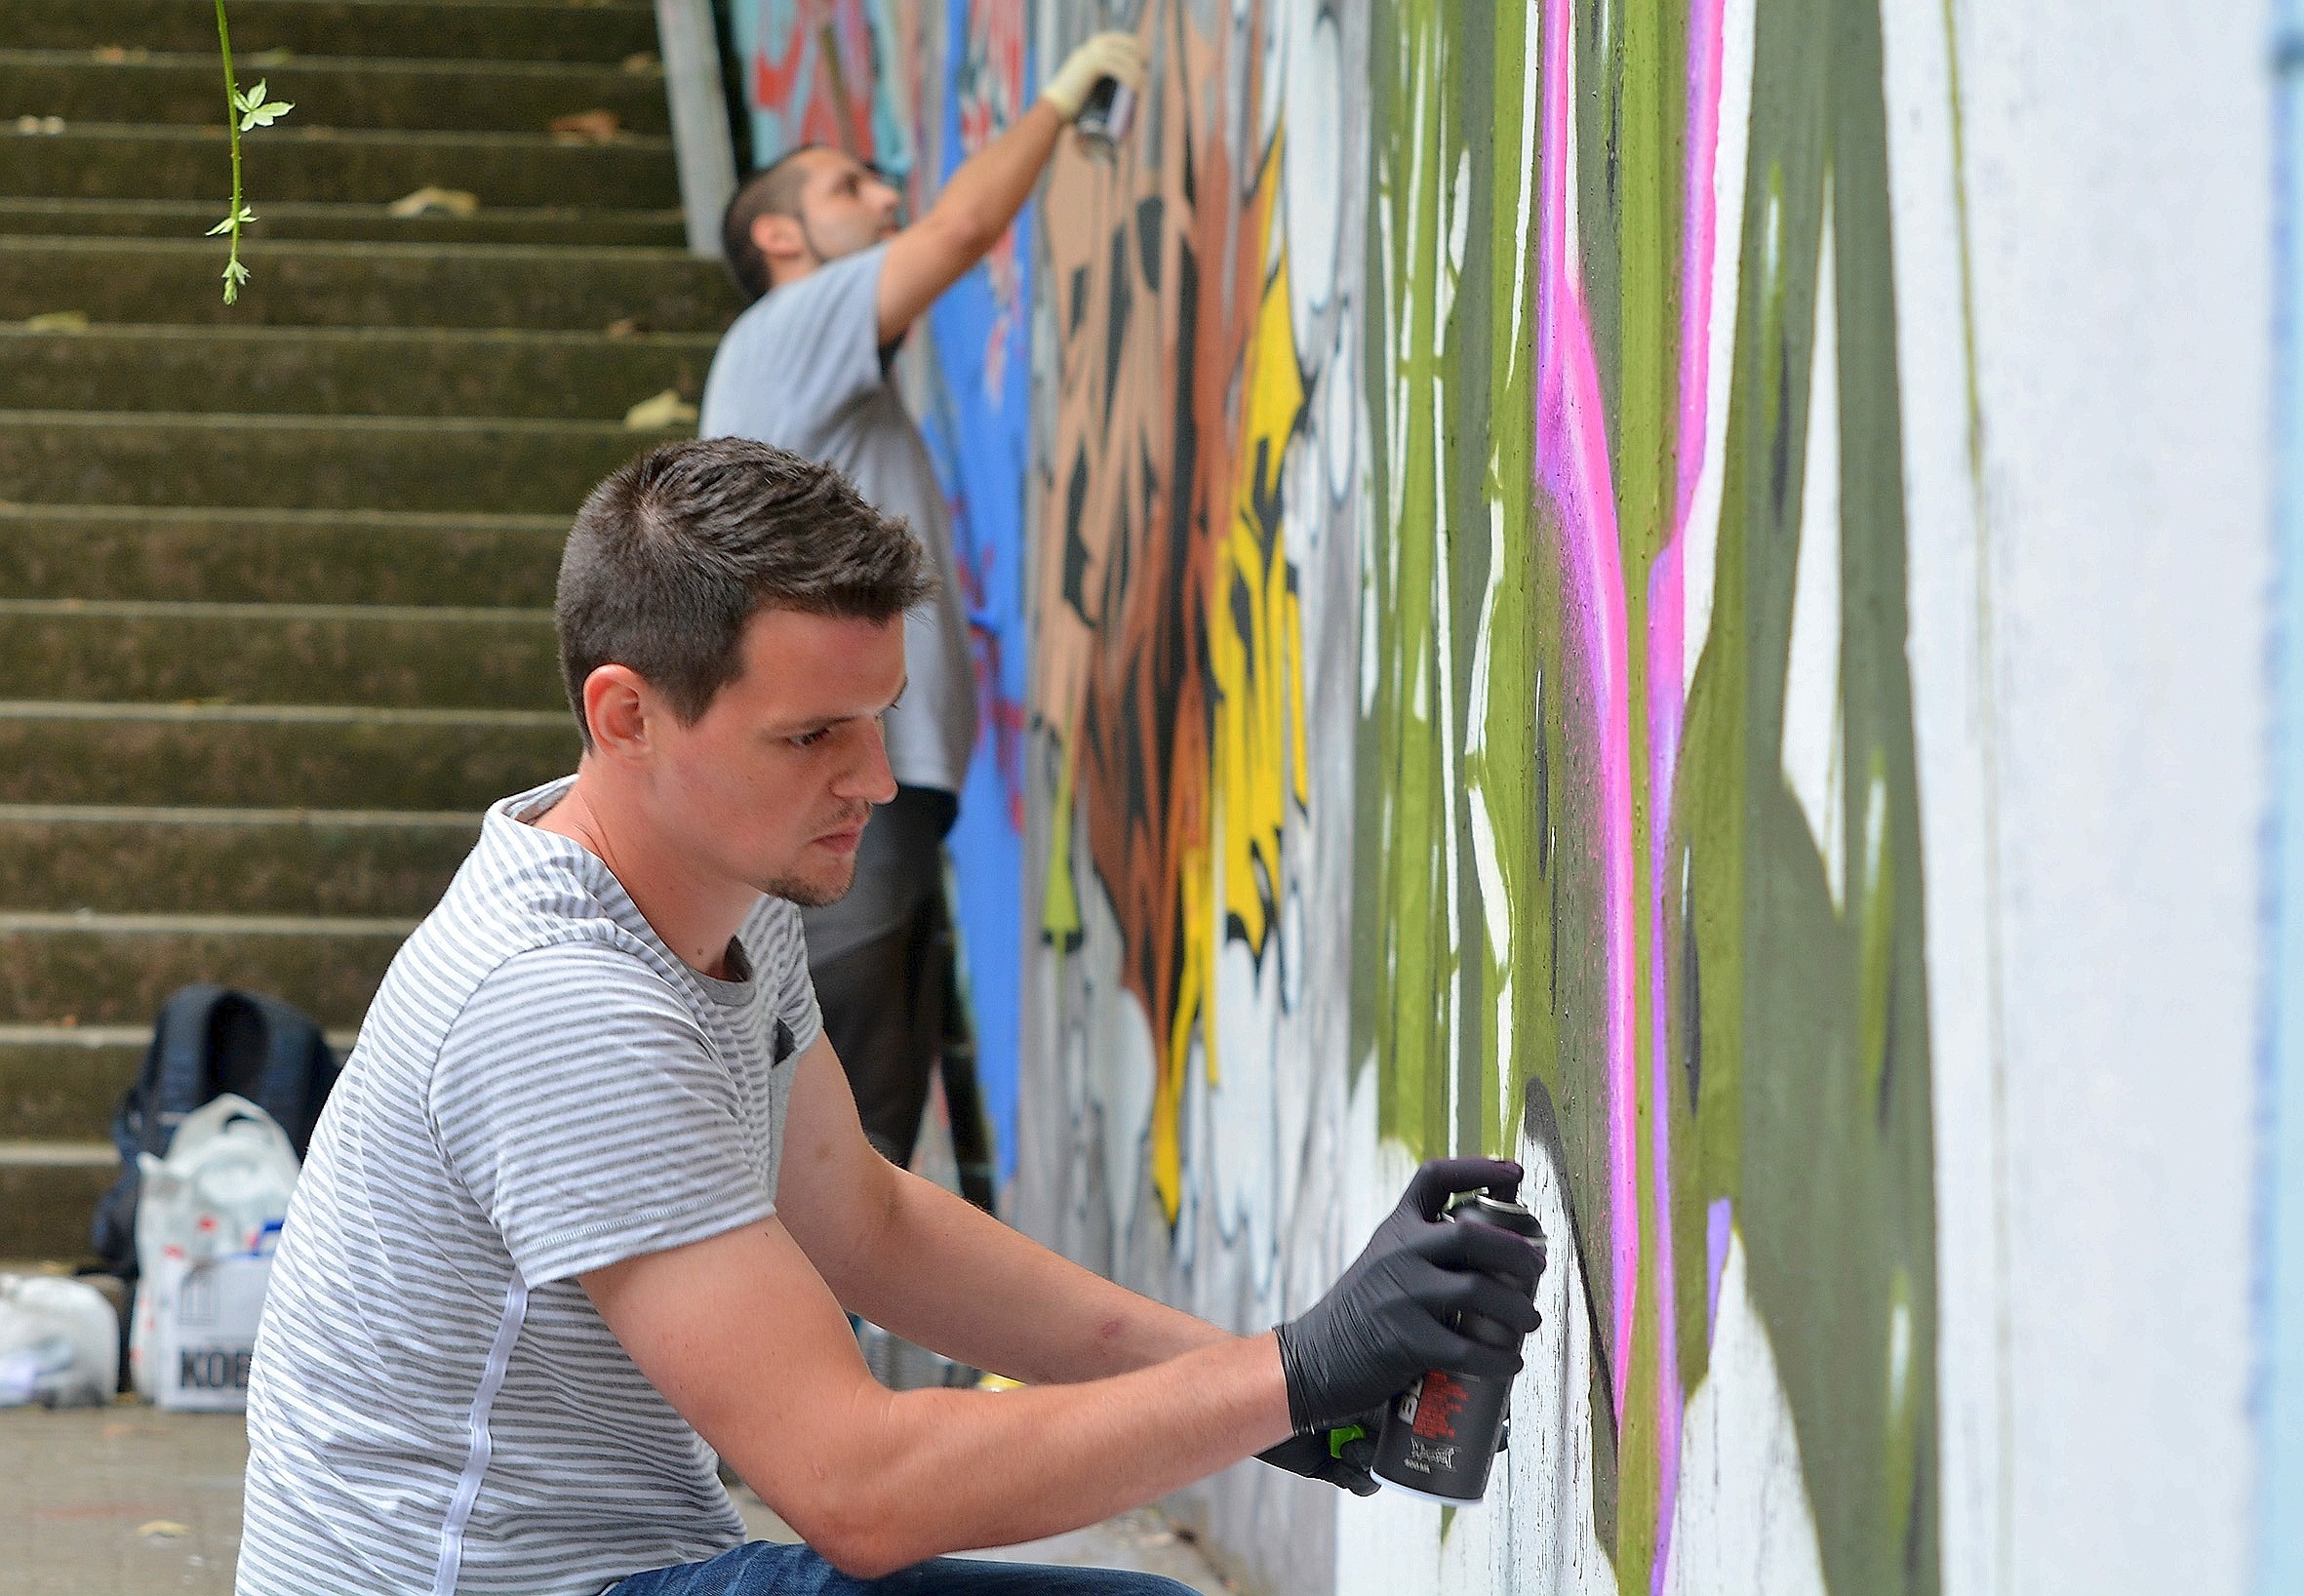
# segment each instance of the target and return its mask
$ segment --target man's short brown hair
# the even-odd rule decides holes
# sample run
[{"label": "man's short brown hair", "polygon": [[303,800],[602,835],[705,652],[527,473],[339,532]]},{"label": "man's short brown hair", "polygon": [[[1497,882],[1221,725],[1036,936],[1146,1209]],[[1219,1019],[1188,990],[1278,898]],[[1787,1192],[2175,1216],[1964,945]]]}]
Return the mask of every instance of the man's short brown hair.
[{"label": "man's short brown hair", "polygon": [[773,285],[767,259],[752,236],[753,224],[764,215],[798,217],[810,168],[804,157],[825,145],[805,142],[783,153],[740,183],[723,212],[722,236],[724,254],[732,275],[749,299],[764,298]]},{"label": "man's short brown hair", "polygon": [[740,637],[751,615],[769,607],[881,622],[899,618],[934,590],[920,546],[904,522],[881,514],[833,468],[750,439],[723,438],[663,445],[618,468],[589,495],[571,528],[559,575],[555,614],[563,677],[587,748],[592,742],[583,708],[583,685],[594,669],[611,662],[626,665],[661,693],[684,725],[699,720],[718,692],[741,673]]}]

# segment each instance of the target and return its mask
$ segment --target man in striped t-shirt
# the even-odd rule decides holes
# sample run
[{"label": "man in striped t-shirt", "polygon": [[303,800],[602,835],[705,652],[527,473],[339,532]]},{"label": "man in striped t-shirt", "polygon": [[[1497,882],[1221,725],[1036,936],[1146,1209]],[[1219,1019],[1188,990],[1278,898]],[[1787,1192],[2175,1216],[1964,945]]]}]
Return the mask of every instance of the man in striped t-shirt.
[{"label": "man in striped t-shirt", "polygon": [[[1052,1535],[1146,1501],[1250,1455],[1360,1491],[1366,1472],[1330,1457],[1326,1429],[1365,1413],[1432,1366],[1508,1374],[1518,1353],[1473,1344],[1450,1327],[1462,1308],[1530,1329],[1536,1257],[1505,1232],[1435,1222],[1444,1192],[1518,1177],[1489,1160],[1430,1167],[1330,1295],[1275,1333],[1241,1337],[1138,1297],[1056,1257],[872,1151],[817,1016],[795,908],[840,896],[871,807],[894,791],[879,722],[904,685],[902,617],[926,592],[917,543],[828,469],[758,443],[729,439],[664,447],[618,470],[588,499],[571,533],[557,600],[562,660],[585,740],[577,775],[492,807],[471,858],[392,965],[316,1133],[278,1253],[252,1381],[241,1592],[822,1593],[883,1589],[929,1593],[1175,1591],[1168,1581],[1090,1570],[1013,1571],[937,1554]],[[866,1372],[843,1307],[950,1355],[1029,1382],[1019,1392],[886,1391]],[[806,1545],[746,1544],[714,1452],[806,1537]]]}]

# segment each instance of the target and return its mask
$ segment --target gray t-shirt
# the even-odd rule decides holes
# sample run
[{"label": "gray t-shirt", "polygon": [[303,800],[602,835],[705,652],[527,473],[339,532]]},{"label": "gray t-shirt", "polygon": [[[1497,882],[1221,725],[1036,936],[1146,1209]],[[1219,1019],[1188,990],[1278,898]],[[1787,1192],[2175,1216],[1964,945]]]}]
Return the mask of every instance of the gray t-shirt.
[{"label": "gray t-shirt", "polygon": [[661,943],[603,860],[570,839],[525,824],[567,791],[567,779],[497,803],[445,898],[395,957],[322,1117],[292,1203],[272,1275],[251,1380],[245,1524],[237,1585],[243,1596],[446,1592],[590,1593],[640,1570],[712,1557],[745,1538],[709,1450],[631,1362],[576,1280],[582,1271],[716,1235],[773,1214],[794,1058],[820,1026],[793,905],[765,898],[739,930],[727,982],[697,974]]},{"label": "gray t-shirt", "polygon": [[975,695],[965,601],[957,575],[945,500],[923,440],[889,374],[879,343],[877,291],[886,244],[834,260],[762,298],[736,319],[718,347],[703,389],[699,436],[736,436],[766,442],[836,467],[877,509],[907,521],[929,554],[939,591],[906,618],[906,694],[886,724],[890,762],[899,783],[958,793],[964,782],[975,735]]}]

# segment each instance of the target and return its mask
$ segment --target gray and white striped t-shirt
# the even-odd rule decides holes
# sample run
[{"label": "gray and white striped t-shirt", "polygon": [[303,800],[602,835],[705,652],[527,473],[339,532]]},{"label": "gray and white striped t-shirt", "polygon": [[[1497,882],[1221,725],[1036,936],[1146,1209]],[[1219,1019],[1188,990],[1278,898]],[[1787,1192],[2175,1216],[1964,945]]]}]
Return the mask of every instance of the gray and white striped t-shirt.
[{"label": "gray and white striped t-shirt", "polygon": [[709,1451],[625,1355],[575,1278],[585,1270],[715,1235],[772,1214],[795,1057],[820,1027],[795,908],[766,898],[739,929],[733,982],[704,978],[665,948],[603,861],[574,841],[525,824],[567,791],[566,779],[497,804],[448,894],[394,959],[319,1125],[282,1234],[251,1379],[241,1596],[446,1592],[590,1593],[640,1570],[713,1556],[744,1539]]}]

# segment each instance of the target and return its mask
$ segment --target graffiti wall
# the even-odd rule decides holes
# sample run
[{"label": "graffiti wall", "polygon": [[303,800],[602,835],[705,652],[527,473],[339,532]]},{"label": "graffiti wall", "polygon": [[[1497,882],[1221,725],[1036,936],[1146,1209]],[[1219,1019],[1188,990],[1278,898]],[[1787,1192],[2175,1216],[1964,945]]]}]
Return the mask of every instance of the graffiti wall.
[{"label": "graffiti wall", "polygon": [[[1508,1453],[1477,1512],[1337,1494],[1246,1464],[1173,1502],[1249,1587],[1287,1593],[2240,1590],[2247,1478],[2246,1142],[2261,687],[2247,662],[2263,467],[2246,407],[2266,223],[2236,192],[2262,147],[2245,20],[2209,28],[2176,71],[2142,25],[2100,25],[2070,0],[2038,13],[1859,0],[1241,0],[1026,6],[768,0],[750,55],[764,146],[819,137],[906,173],[915,201],[1024,105],[1042,68],[1099,26],[1133,27],[1154,63],[1131,137],[1102,158],[1067,141],[1013,237],[936,311],[906,371],[961,521],[989,728],[955,853],[1016,1221],[1112,1276],[1245,1331],[1296,1313],[1322,1291],[1423,1157],[1478,1149],[1521,1157],[1551,1251]],[[2103,1020],[2128,992],[2161,994],[2204,1051],[2165,1121],[2184,1167],[2118,1159],[2177,1038],[2167,1026]],[[2078,546],[2141,552],[2169,610],[2122,594],[2119,559],[2069,570]],[[2161,1368],[2132,1327],[2182,1292],[2181,1370]],[[2172,1443],[2149,1469],[2110,1418],[2126,1400]],[[2219,317],[2170,309],[2205,280],[2235,285]],[[2075,937],[2121,974],[2115,988],[2070,975]],[[2171,1287],[2130,1285],[2122,1235]]]},{"label": "graffiti wall", "polygon": [[[983,1094],[1002,1182],[1014,1175],[1022,907],[1018,862],[1024,819],[1025,539],[1029,470],[1031,255],[1018,241],[1030,236],[1036,212],[1029,205],[1006,240],[938,300],[898,352],[898,374],[946,493],[972,632],[977,683],[979,738],[949,847]],[[1025,0],[765,0],[736,6],[735,31],[753,115],[755,159],[764,165],[802,142],[835,145],[875,163],[904,189],[908,215],[919,215],[948,173],[1026,110],[1027,21]]]}]

